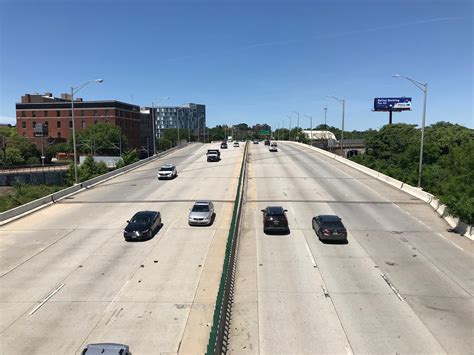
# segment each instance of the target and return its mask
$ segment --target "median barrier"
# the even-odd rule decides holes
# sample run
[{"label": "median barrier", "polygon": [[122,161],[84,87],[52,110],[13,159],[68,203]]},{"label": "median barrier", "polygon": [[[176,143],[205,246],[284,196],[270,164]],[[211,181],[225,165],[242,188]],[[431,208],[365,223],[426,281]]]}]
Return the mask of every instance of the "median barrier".
[{"label": "median barrier", "polygon": [[452,216],[447,213],[447,207],[439,202],[434,195],[424,191],[420,188],[412,186],[362,165],[343,157],[328,152],[322,149],[297,142],[290,142],[290,143],[306,147],[314,150],[321,154],[325,155],[355,169],[373,177],[409,194],[410,195],[415,197],[430,205],[436,213],[438,213],[451,227],[454,231],[474,241],[473,229],[471,225],[468,225],[457,218]]},{"label": "median barrier", "polygon": [[64,189],[12,209],[0,213],[0,226],[22,217],[37,210],[50,205],[68,196],[72,195],[103,182],[139,167],[157,159],[161,158],[187,145],[180,145],[179,147],[175,147],[150,157],[109,172],[78,184]]}]

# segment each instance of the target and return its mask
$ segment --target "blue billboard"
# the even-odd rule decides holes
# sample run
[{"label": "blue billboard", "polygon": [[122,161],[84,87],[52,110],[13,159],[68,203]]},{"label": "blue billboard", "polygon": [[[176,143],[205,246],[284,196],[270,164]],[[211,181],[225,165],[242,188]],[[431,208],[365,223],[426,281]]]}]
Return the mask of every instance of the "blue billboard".
[{"label": "blue billboard", "polygon": [[411,110],[411,98],[407,97],[401,97],[397,98],[374,98],[374,111],[400,111]]}]

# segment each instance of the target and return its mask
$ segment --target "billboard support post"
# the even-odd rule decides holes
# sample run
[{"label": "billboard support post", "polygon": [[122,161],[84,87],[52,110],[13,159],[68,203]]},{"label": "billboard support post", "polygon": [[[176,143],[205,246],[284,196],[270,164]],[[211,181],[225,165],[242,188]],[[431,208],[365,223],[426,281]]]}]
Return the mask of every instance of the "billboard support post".
[{"label": "billboard support post", "polygon": [[392,123],[392,115],[393,111],[391,109],[389,112],[389,125],[393,124]]}]

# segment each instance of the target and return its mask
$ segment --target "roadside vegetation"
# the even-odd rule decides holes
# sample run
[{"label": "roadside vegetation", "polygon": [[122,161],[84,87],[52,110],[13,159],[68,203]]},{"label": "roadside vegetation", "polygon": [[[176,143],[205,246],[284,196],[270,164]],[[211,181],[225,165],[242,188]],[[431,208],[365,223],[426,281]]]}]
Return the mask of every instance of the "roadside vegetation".
[{"label": "roadside vegetation", "polygon": [[[466,223],[474,224],[474,130],[455,124],[444,122],[439,122],[425,128],[424,152],[421,185],[424,190],[434,195],[447,206],[449,213],[459,218]],[[366,154],[353,157],[352,160],[416,187],[418,180],[418,175],[420,140],[421,131],[413,125],[405,124],[393,124],[384,126],[378,131],[369,131],[365,138],[366,148]]]},{"label": "roadside vegetation", "polygon": [[34,200],[48,195],[58,191],[64,188],[64,186],[50,185],[26,185],[21,184],[14,186],[12,190],[7,193],[0,195],[0,213],[5,211],[19,206],[25,204]]}]

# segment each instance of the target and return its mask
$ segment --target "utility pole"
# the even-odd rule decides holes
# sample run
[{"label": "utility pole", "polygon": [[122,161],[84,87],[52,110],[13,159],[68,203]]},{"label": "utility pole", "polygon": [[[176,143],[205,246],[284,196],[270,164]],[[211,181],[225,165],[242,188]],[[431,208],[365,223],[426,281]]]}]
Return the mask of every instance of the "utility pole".
[{"label": "utility pole", "polygon": [[324,120],[325,130],[327,130],[327,107],[324,107]]}]

